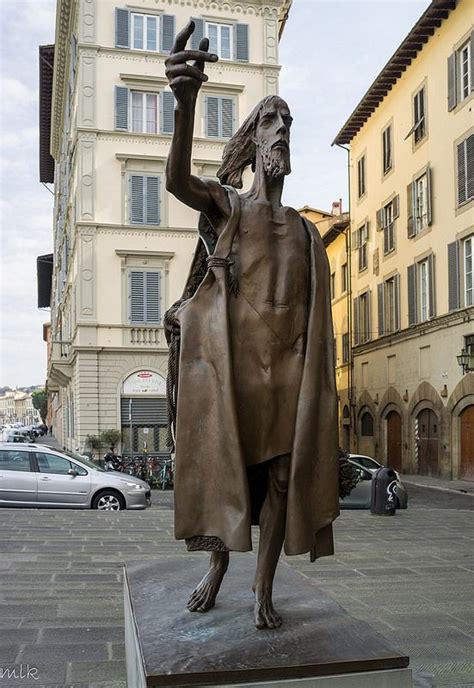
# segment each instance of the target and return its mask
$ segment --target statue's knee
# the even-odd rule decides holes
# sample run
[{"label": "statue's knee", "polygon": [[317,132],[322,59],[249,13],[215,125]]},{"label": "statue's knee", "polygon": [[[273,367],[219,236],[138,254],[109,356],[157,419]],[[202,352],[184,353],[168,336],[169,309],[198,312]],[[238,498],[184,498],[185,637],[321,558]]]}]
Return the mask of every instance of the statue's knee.
[{"label": "statue's knee", "polygon": [[282,493],[287,493],[289,482],[289,457],[283,456],[277,459],[271,471],[271,481],[276,491]]}]

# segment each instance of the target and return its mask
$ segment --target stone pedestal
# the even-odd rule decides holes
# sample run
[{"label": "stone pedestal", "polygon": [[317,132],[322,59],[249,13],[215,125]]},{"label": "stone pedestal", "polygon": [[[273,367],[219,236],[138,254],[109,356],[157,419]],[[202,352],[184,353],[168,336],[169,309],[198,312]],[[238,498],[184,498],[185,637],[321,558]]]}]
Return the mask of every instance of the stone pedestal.
[{"label": "stone pedestal", "polygon": [[396,650],[366,623],[353,618],[315,585],[280,561],[274,585],[274,604],[285,621],[279,629],[256,630],[253,624],[253,598],[251,587],[256,561],[252,554],[233,554],[215,608],[206,614],[191,613],[185,608],[188,596],[207,570],[208,555],[198,555],[126,564],[125,570],[125,627],[128,688],[200,685],[225,686],[239,684],[261,688],[272,686],[292,688],[297,681],[302,688],[411,688],[412,684],[408,658]]}]

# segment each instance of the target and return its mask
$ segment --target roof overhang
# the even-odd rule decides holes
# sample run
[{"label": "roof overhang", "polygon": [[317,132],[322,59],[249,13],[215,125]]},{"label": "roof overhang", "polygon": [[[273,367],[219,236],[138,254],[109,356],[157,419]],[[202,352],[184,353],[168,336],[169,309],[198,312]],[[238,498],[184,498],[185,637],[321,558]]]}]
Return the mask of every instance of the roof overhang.
[{"label": "roof overhang", "polygon": [[413,60],[436,30],[456,7],[458,0],[433,0],[429,6],[383,68],[343,126],[333,141],[333,145],[349,144]]},{"label": "roof overhang", "polygon": [[39,46],[39,170],[40,182],[47,183],[54,183],[54,160],[51,154],[50,150],[52,91],[53,85],[54,63],[54,45],[47,45],[43,46]]}]

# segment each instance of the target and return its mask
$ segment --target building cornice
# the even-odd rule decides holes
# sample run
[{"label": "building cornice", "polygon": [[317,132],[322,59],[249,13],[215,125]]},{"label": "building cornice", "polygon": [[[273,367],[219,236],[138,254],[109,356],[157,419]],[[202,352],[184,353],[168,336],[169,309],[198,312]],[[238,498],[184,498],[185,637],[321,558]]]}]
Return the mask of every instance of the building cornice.
[{"label": "building cornice", "polygon": [[474,306],[458,310],[457,311],[433,318],[433,319],[382,337],[370,342],[353,347],[354,356],[361,356],[372,351],[388,348],[401,342],[412,339],[421,337],[434,332],[465,323],[468,323],[474,320]]},{"label": "building cornice", "polygon": [[56,15],[55,46],[54,72],[52,98],[51,133],[51,154],[56,160],[59,156],[65,98],[67,93],[67,71],[69,55],[69,42],[72,29],[72,24],[77,2],[77,0],[58,0]]}]

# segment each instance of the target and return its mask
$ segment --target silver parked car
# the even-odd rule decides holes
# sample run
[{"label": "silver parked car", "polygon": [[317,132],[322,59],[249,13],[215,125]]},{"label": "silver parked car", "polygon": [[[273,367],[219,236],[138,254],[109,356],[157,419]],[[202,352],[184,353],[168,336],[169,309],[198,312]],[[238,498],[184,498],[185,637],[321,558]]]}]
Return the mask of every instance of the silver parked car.
[{"label": "silver parked car", "polygon": [[0,507],[12,506],[75,508],[91,508],[101,510],[144,509],[151,505],[151,490],[147,483],[136,477],[104,470],[82,456],[66,450],[59,451],[51,447],[31,443],[25,444],[17,444],[2,442],[0,446]]},{"label": "silver parked car", "polygon": [[[372,476],[378,469],[382,467],[379,463],[377,466],[366,467],[357,460],[358,458],[367,459],[376,463],[375,460],[359,455],[350,455],[349,461],[354,467],[358,475],[359,481],[352,491],[350,495],[340,500],[340,509],[370,509],[371,505]],[[408,495],[405,487],[397,473],[397,484],[396,488],[397,504],[397,509],[406,509],[408,505]]]}]

